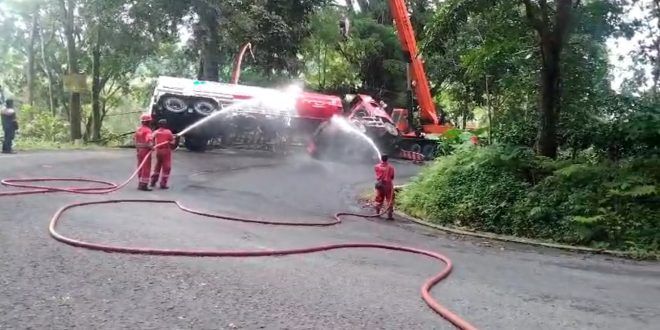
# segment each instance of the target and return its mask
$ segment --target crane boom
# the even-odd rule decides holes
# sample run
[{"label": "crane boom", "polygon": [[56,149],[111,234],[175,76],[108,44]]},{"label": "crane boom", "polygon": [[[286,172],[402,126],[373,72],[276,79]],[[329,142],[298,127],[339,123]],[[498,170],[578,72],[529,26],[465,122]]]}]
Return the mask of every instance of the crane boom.
[{"label": "crane boom", "polygon": [[439,122],[432,96],[430,90],[430,86],[426,74],[422,60],[420,57],[414,32],[406,5],[404,0],[390,0],[388,1],[399,39],[405,54],[409,67],[409,83],[412,87],[417,98],[417,101],[421,110],[420,116],[423,124],[439,125]]}]

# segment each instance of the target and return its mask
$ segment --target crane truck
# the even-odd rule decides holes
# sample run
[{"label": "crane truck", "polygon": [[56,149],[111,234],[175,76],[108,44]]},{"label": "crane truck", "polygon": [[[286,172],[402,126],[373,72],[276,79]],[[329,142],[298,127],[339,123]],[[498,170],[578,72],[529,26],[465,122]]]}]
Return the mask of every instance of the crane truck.
[{"label": "crane truck", "polygon": [[[351,104],[348,112],[352,123],[362,129],[373,138],[383,151],[406,158],[410,158],[410,154],[421,154],[428,159],[435,156],[437,145],[437,137],[451,129],[451,125],[446,124],[443,117],[438,115],[431,93],[429,83],[419,51],[407,8],[404,0],[387,0],[399,41],[401,45],[404,57],[407,62],[407,75],[408,109],[395,108],[389,116],[385,110],[383,104],[366,95],[357,95]],[[318,130],[315,140],[321,145],[330,145],[324,140],[333,137]],[[343,19],[340,23],[340,29],[345,38],[349,36],[348,25]],[[369,126],[386,127],[385,132],[381,130],[372,131]],[[364,125],[375,118],[376,124]],[[419,111],[418,121],[413,115],[415,111]],[[388,127],[395,125],[395,132]]]}]

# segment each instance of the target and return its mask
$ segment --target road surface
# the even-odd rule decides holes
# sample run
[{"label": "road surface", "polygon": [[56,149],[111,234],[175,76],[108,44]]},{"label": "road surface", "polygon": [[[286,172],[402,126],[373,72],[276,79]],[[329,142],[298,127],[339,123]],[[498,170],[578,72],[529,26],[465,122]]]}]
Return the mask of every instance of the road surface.
[{"label": "road surface", "polygon": [[[81,196],[62,194],[2,198],[0,209],[0,329],[452,329],[448,323],[428,309],[418,294],[424,280],[438,271],[439,265],[430,259],[398,253],[368,250],[338,251],[305,256],[252,259],[226,259],[134,256],[87,251],[58,243],[47,235],[48,218],[63,204],[74,201],[134,197],[180,199],[185,205],[210,211],[262,217],[289,218],[302,221],[324,220],[337,210],[361,211],[355,200],[356,194],[371,185],[370,167],[319,163],[304,156],[274,157],[258,153],[219,151],[203,154],[176,152],[171,191],[141,193],[130,187],[111,196]],[[455,262],[455,272],[432,292],[440,302],[482,329],[650,329],[660,324],[660,266],[656,263],[645,263],[449,236],[402,221],[391,223],[353,218],[338,226],[329,228],[290,228],[212,221],[180,212],[172,206],[148,205],[106,205],[74,210],[67,215],[60,231],[70,236],[102,242],[169,248],[270,249],[301,247],[325,243],[376,242],[409,245],[445,253]],[[134,166],[134,150],[106,151],[27,153],[0,157],[0,177],[84,176],[120,182]],[[401,177],[410,177],[420,169],[416,165],[396,164]]]}]

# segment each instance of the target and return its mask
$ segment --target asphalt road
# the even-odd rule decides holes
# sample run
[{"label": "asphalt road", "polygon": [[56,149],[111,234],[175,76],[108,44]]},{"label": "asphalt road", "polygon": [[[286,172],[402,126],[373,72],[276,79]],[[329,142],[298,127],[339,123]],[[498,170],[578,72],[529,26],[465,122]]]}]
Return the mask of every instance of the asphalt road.
[{"label": "asphalt road", "polygon": [[[132,186],[111,196],[79,196],[63,194],[0,198],[0,329],[441,329],[453,328],[426,307],[419,295],[421,283],[440,268],[435,261],[406,254],[368,250],[338,251],[305,256],[249,259],[226,259],[134,256],[87,251],[60,244],[49,237],[46,226],[51,215],[63,204],[74,201],[134,197],[178,199],[188,206],[218,212],[263,217],[290,218],[302,221],[326,219],[337,210],[361,210],[354,200],[359,191],[371,185],[370,167],[320,163],[303,156],[278,157],[246,152],[216,152],[201,154],[176,152],[171,191],[139,192]],[[660,325],[660,265],[448,236],[402,221],[390,223],[353,218],[333,228],[288,228],[213,221],[180,212],[172,206],[140,205],[108,205],[74,210],[67,216],[61,230],[70,236],[108,243],[123,243],[135,246],[234,249],[292,248],[327,243],[356,242],[384,242],[430,249],[447,255],[455,262],[455,272],[432,292],[440,302],[482,329],[651,329]],[[0,157],[0,177],[81,176],[121,181],[134,166],[134,151],[93,151],[19,154]],[[401,177],[413,176],[420,168],[414,165],[396,164]]]}]

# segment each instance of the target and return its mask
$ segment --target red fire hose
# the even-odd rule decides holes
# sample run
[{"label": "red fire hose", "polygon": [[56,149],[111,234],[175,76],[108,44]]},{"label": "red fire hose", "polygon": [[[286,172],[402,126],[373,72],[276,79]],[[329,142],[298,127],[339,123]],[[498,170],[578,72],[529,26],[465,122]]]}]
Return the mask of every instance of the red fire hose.
[{"label": "red fire hose", "polygon": [[[197,250],[163,249],[131,247],[101,244],[70,238],[57,232],[57,226],[65,212],[74,208],[86,206],[104,204],[133,203],[146,203],[173,204],[183,211],[189,213],[210,218],[259,224],[283,226],[306,226],[325,227],[340,224],[344,216],[353,216],[367,218],[374,218],[380,215],[365,215],[345,212],[335,213],[333,221],[304,223],[298,222],[286,222],[233,217],[205,212],[188,208],[177,201],[172,200],[130,199],[119,199],[93,202],[82,202],[65,205],[54,214],[50,222],[49,229],[50,235],[56,240],[72,246],[93,250],[114,253],[167,256],[212,257],[255,257],[278,256],[305,254],[333,250],[359,248],[380,249],[404,252],[431,257],[444,263],[445,267],[436,275],[427,280],[421,288],[421,296],[428,306],[459,329],[470,330],[477,328],[440,304],[431,296],[430,292],[433,287],[448,276],[452,270],[452,261],[442,254],[426,250],[403,246],[372,243],[354,243],[336,244],[294,249],[278,250]],[[119,185],[107,181],[78,178],[69,179],[65,178],[9,179],[1,180],[2,185],[25,189],[16,191],[0,192],[0,197],[33,194],[60,192],[79,194],[109,194],[126,186],[137,174],[140,168],[146,164],[146,158],[134,173],[126,181]],[[37,182],[68,182],[97,184],[97,187],[81,187],[59,188],[33,184]]]}]

